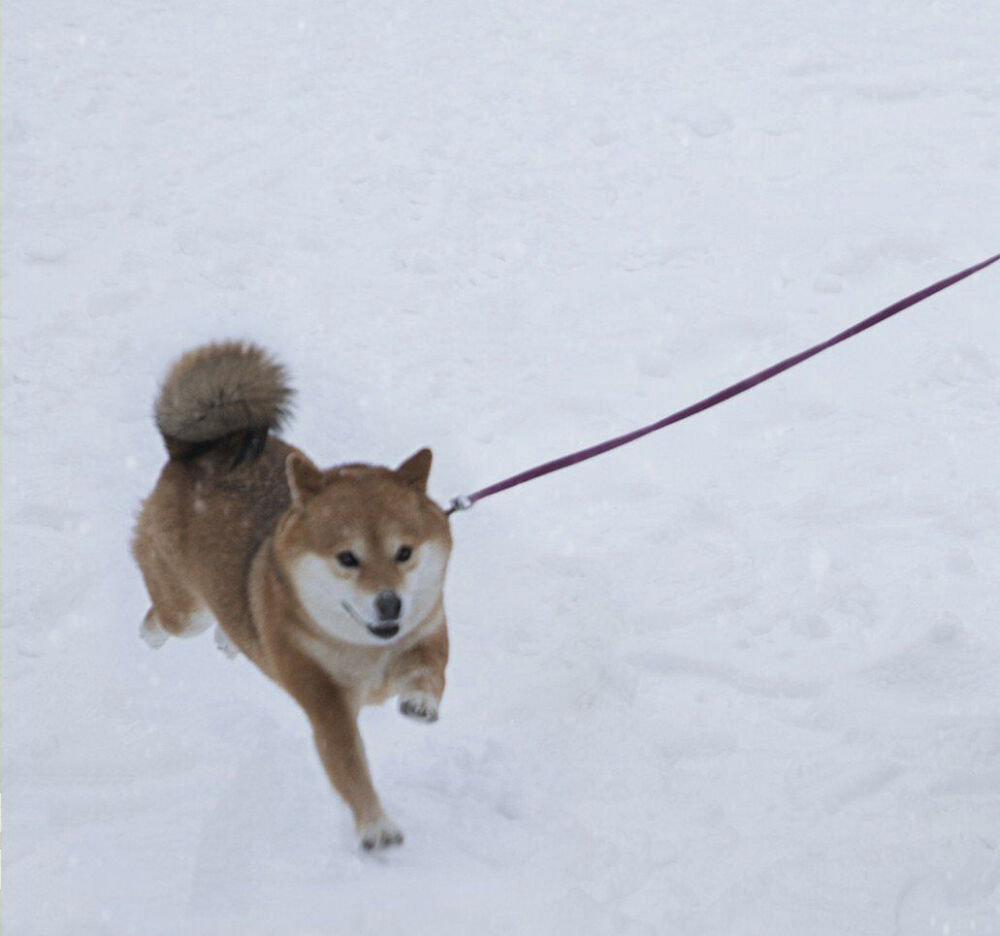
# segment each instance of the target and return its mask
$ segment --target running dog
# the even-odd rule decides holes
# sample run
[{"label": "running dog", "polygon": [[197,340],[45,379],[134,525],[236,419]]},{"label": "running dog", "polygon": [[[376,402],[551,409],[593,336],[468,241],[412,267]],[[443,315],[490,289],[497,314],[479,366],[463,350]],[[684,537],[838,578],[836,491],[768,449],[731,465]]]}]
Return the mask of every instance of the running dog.
[{"label": "running dog", "polygon": [[320,470],[304,453],[273,435],[288,418],[292,393],[283,367],[255,345],[231,342],[204,346],[182,356],[169,371],[155,404],[155,420],[170,456],[138,517],[132,548],[152,601],[140,633],[155,648],[172,636],[194,635],[216,621],[218,643],[229,653],[241,652],[295,699],[312,723],[316,747],[330,781],[351,809],[363,849],[379,849],[402,843],[403,834],[385,813],[373,785],[357,723],[360,708],[398,695],[401,714],[426,723],[437,720],[449,650],[442,590],[452,543],[447,515],[425,492],[433,454],[424,447],[394,469],[353,463]]}]

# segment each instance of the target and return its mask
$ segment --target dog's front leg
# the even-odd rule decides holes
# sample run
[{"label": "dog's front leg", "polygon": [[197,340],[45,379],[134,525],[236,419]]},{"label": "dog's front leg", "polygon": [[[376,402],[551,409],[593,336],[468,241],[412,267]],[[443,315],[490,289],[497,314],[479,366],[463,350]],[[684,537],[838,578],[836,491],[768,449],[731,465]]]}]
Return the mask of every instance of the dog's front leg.
[{"label": "dog's front leg", "polygon": [[357,721],[357,711],[344,690],[319,672],[310,673],[311,678],[305,679],[304,667],[299,670],[297,684],[290,688],[310,719],[318,752],[331,783],[351,809],[362,847],[371,850],[399,844],[403,841],[403,834],[385,813],[373,785]]},{"label": "dog's front leg", "polygon": [[399,708],[402,715],[426,722],[433,722],[437,720],[445,683],[445,669],[448,657],[448,642],[446,626],[443,621],[440,628],[402,655],[391,672],[392,692],[399,695]]},{"label": "dog's front leg", "polygon": [[352,810],[357,831],[363,848],[371,850],[399,844],[403,841],[403,834],[385,813],[372,783],[366,757],[355,714],[345,706],[335,704],[321,714],[311,715],[316,746],[330,781]]}]

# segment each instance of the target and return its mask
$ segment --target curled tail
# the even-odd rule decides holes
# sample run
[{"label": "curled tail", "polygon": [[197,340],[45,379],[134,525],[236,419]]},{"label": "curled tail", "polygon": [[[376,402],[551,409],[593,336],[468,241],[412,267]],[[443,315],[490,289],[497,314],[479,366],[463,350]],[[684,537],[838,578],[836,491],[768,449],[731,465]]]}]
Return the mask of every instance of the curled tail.
[{"label": "curled tail", "polygon": [[225,441],[235,448],[237,464],[249,453],[260,453],[270,430],[279,430],[290,414],[292,393],[284,367],[257,345],[238,342],[226,342],[202,346],[186,353],[173,365],[163,383],[155,405],[155,420],[172,460],[189,460],[207,452]]}]

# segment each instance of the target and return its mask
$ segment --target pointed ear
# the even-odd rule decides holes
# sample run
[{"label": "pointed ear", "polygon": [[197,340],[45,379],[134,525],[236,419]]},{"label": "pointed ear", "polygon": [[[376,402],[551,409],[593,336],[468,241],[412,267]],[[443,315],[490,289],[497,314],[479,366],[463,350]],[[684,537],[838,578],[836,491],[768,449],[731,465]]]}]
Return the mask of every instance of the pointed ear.
[{"label": "pointed ear", "polygon": [[286,458],[286,475],[291,495],[293,506],[299,506],[322,489],[324,480],[323,472],[319,469],[305,456],[299,452],[292,452]]},{"label": "pointed ear", "polygon": [[424,493],[426,488],[432,462],[432,451],[428,448],[422,448],[403,462],[396,470],[397,475],[403,483]]}]

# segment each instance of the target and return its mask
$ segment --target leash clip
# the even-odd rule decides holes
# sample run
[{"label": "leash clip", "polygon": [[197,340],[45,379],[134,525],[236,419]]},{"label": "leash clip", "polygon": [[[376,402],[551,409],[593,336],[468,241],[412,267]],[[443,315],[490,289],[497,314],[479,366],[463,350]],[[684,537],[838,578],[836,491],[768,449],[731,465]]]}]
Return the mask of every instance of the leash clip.
[{"label": "leash clip", "polygon": [[467,496],[461,495],[451,500],[449,507],[446,511],[446,515],[450,515],[456,512],[470,509],[474,502]]}]

